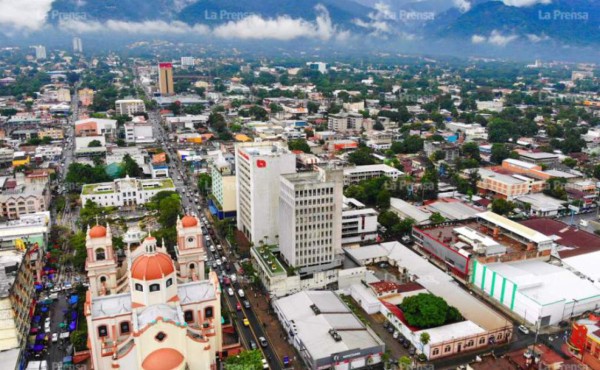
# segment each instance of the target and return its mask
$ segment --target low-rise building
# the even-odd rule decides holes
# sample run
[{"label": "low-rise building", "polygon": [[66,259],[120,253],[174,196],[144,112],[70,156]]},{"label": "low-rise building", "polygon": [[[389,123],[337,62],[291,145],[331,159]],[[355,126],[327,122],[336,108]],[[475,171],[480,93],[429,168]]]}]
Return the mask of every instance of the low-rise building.
[{"label": "low-rise building", "polygon": [[75,121],[75,136],[94,136],[115,135],[117,128],[117,121],[112,119],[90,118]]},{"label": "low-rise building", "polygon": [[78,92],[78,96],[80,104],[85,107],[87,107],[93,104],[94,92],[93,90],[88,88],[83,88],[85,89],[80,89]]},{"label": "low-rise building", "polygon": [[382,355],[385,351],[385,344],[369,327],[364,325],[335,293],[328,291],[303,291],[287,297],[276,299],[273,303],[274,310],[292,344],[298,351],[307,368],[313,370],[327,368],[339,370],[348,369],[361,369],[380,364],[383,360]]},{"label": "low-rise building", "polygon": [[177,191],[171,178],[157,179],[138,179],[126,177],[127,178],[116,179],[112,182],[91,184],[83,185],[80,197],[82,205],[85,205],[88,200],[92,201],[100,206],[107,207],[137,206],[146,203],[157,193],[161,191]]},{"label": "low-rise building", "polygon": [[360,243],[373,241],[377,239],[377,222],[378,212],[372,208],[367,208],[361,203],[354,199],[344,198],[344,203],[342,213],[342,245]]},{"label": "low-rise building", "polygon": [[136,113],[141,113],[146,112],[145,104],[144,104],[143,100],[139,99],[123,99],[115,101],[115,107],[118,114],[123,115],[127,115],[132,116]]},{"label": "low-rise building", "polygon": [[384,164],[376,164],[372,165],[364,165],[344,168],[344,186],[357,183],[364,180],[378,177],[385,176],[393,180],[398,179],[403,173],[397,169],[388,165]]},{"label": "low-rise building", "polygon": [[125,142],[129,144],[149,144],[155,142],[152,125],[150,124],[129,123],[124,125],[125,135]]}]

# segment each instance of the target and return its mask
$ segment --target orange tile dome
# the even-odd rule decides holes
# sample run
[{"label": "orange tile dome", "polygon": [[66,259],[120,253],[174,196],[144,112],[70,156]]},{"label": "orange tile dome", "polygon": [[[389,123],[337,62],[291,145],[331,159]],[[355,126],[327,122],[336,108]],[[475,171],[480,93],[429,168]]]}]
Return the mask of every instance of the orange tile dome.
[{"label": "orange tile dome", "polygon": [[171,274],[175,271],[172,259],[167,254],[160,252],[154,254],[144,255],[137,257],[132,265],[131,272],[132,278],[140,280],[153,280],[160,279],[167,275]]},{"label": "orange tile dome", "polygon": [[107,229],[103,226],[99,225],[95,225],[95,226],[91,228],[89,232],[89,236],[92,238],[98,238],[105,237],[107,233]]},{"label": "orange tile dome", "polygon": [[197,226],[198,222],[198,221],[195,217],[188,215],[187,215],[182,218],[182,225],[184,228],[193,227]]},{"label": "orange tile dome", "polygon": [[156,350],[152,352],[143,360],[142,365],[143,370],[172,370],[180,367],[184,360],[183,355],[178,351],[174,349],[170,348],[162,348]]}]

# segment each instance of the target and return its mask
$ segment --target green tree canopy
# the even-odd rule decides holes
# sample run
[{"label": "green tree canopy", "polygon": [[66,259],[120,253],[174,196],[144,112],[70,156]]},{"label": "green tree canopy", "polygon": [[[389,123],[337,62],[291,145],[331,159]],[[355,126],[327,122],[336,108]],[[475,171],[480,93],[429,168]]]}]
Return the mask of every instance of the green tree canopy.
[{"label": "green tree canopy", "polygon": [[311,151],[310,147],[306,141],[307,140],[301,139],[296,139],[294,140],[290,140],[288,143],[288,148],[291,150],[300,150],[305,153],[311,153]]},{"label": "green tree canopy", "polygon": [[348,155],[348,161],[356,165],[366,165],[375,164],[376,162],[375,158],[371,155],[373,151],[371,148],[365,147],[361,147]]},{"label": "green tree canopy", "polygon": [[436,327],[447,324],[464,320],[457,309],[448,305],[446,301],[442,298],[429,293],[421,293],[416,295],[404,298],[400,307],[409,325],[423,329]]},{"label": "green tree canopy", "polygon": [[101,147],[102,145],[102,143],[98,140],[93,140],[89,142],[88,147],[90,148],[97,147]]},{"label": "green tree canopy", "polygon": [[262,361],[262,355],[260,350],[251,350],[249,351],[242,351],[239,355],[233,356],[228,357],[225,361],[225,370],[263,370]]}]

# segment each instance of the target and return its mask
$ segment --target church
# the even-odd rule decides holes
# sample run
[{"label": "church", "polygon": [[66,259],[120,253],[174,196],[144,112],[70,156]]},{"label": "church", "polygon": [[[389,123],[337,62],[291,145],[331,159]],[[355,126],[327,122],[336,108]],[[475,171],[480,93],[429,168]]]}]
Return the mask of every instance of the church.
[{"label": "church", "polygon": [[199,219],[193,215],[187,215],[177,221],[176,262],[167,252],[164,242],[160,243],[149,234],[135,250],[126,250],[126,260],[119,267],[113,246],[110,226],[95,225],[87,230],[86,245],[87,254],[86,269],[90,283],[86,298],[85,311],[88,328],[88,346],[91,351],[93,369],[132,369],[153,370],[182,369],[201,370],[216,369],[216,358],[222,350],[220,291],[218,277],[212,270],[206,277],[204,264],[205,256],[204,240]]}]

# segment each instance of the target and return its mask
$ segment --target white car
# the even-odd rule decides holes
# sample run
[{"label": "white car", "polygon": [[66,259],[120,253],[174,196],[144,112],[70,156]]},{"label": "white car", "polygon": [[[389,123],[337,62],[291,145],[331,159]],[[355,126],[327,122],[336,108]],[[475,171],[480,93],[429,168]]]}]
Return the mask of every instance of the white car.
[{"label": "white car", "polygon": [[47,333],[47,334],[51,332],[49,323],[47,323],[44,328],[44,332]]},{"label": "white car", "polygon": [[518,328],[518,330],[522,332],[523,334],[527,335],[529,334],[529,330],[526,326],[522,325],[519,325]]},{"label": "white car", "polygon": [[234,296],[234,292],[232,288],[230,286],[227,290],[227,294],[230,296]]},{"label": "white car", "polygon": [[238,295],[242,298],[246,297],[245,296],[245,294],[243,290],[241,289],[238,290]]},{"label": "white car", "polygon": [[216,260],[217,266],[221,266],[222,265],[222,261],[219,259]]},{"label": "white car", "polygon": [[58,333],[53,333],[52,336],[52,343],[56,343],[58,340]]},{"label": "white car", "polygon": [[262,361],[262,367],[264,370],[268,370],[269,368],[269,366],[267,360],[263,358]]},{"label": "white car", "polygon": [[232,274],[230,277],[232,282],[235,283],[237,279],[237,278],[235,274]]}]

